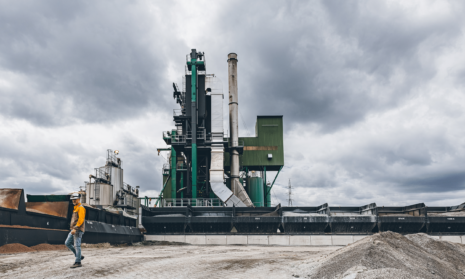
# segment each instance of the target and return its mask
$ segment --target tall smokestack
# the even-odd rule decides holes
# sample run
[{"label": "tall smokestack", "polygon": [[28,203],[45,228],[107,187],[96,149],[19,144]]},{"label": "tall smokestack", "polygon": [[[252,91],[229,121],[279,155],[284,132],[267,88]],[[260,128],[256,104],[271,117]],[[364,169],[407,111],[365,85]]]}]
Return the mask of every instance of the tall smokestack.
[{"label": "tall smokestack", "polygon": [[237,75],[237,62],[238,62],[236,53],[230,53],[228,56],[228,64],[229,98],[229,111],[230,133],[231,148],[230,157],[230,171],[231,189],[234,195],[238,197],[245,205],[250,206],[254,206],[239,180],[239,154],[237,150],[238,144],[238,98]]}]

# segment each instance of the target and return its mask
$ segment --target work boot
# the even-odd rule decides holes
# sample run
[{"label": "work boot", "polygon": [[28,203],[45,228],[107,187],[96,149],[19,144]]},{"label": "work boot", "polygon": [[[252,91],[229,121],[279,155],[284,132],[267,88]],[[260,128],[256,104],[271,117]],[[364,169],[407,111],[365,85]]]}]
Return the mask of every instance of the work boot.
[{"label": "work boot", "polygon": [[86,257],[83,256],[81,256],[81,260],[82,260]]},{"label": "work boot", "polygon": [[78,262],[80,263],[75,262],[77,263],[73,263],[75,264],[70,267],[71,268],[83,267],[82,266],[80,262]]}]

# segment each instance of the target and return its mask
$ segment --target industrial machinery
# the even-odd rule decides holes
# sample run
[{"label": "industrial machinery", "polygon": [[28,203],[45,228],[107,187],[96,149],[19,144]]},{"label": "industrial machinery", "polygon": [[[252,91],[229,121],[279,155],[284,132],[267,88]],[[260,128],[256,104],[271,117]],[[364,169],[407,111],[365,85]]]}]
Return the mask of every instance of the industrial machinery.
[{"label": "industrial machinery", "polygon": [[173,118],[176,128],[163,133],[163,139],[170,148],[161,148],[157,151],[169,151],[169,161],[163,166],[163,188],[156,205],[163,207],[187,206],[266,207],[271,207],[270,191],[273,184],[266,185],[266,171],[278,171],[276,178],[284,164],[283,137],[283,116],[258,116],[256,124],[256,137],[239,137],[238,115],[237,56],[234,52],[228,55],[230,137],[225,137],[223,123],[223,86],[221,80],[213,74],[207,74],[205,54],[194,49],[187,56],[182,89],[173,83],[174,92],[173,96],[180,108],[174,110]]},{"label": "industrial machinery", "polygon": [[95,169],[95,174],[89,174],[89,182],[85,182],[85,191],[81,194],[86,197],[82,199],[88,204],[95,207],[106,208],[110,207],[122,210],[131,215],[138,215],[140,201],[138,200],[139,192],[138,186],[133,187],[123,181],[123,177],[122,160],[115,155],[119,155],[119,151],[113,151],[109,149],[107,152],[107,156],[105,165]]},{"label": "industrial machinery", "polygon": [[[0,191],[0,246],[13,243],[19,243],[28,246],[32,246],[44,243],[55,244],[62,244],[69,233],[69,228],[73,212],[74,206],[70,200],[70,195],[25,195],[24,189],[8,189],[2,188]],[[104,242],[115,243],[125,243],[138,242],[142,240],[142,235],[137,226],[137,220],[133,218],[117,213],[91,207],[85,205],[86,209],[85,228],[86,232],[83,236],[83,243],[100,243]]]},{"label": "industrial machinery", "polygon": [[[270,195],[271,188],[284,164],[283,137],[283,116],[257,116],[254,137],[238,137],[238,94],[237,55],[233,53],[228,54],[229,114],[229,137],[225,137],[223,125],[223,85],[217,76],[206,73],[205,54],[194,49],[188,56],[181,90],[175,83],[173,96],[181,109],[175,109],[173,117],[176,128],[163,133],[163,139],[170,148],[159,148],[157,152],[168,151],[168,161],[163,167],[163,187],[154,207],[149,207],[146,199],[141,211],[142,222],[148,234],[196,234],[200,233],[223,234],[370,234],[389,230],[400,233],[461,234],[465,233],[465,204],[449,207],[426,207],[424,203],[407,206],[390,207],[378,206],[374,203],[362,206],[330,206],[326,203],[319,206],[283,207],[272,203]],[[273,183],[268,183],[266,176],[267,171],[277,171]]]},{"label": "industrial machinery", "polygon": [[253,234],[289,234],[306,235],[341,234],[346,235],[371,234],[386,231],[391,231],[403,234],[417,233],[421,232],[436,235],[462,235],[465,231],[465,203],[456,206],[434,207],[428,207],[423,203],[406,206],[378,206],[374,203],[363,206],[355,206],[347,207],[322,205],[313,207],[309,206],[293,207],[258,207],[254,208],[246,207],[239,208],[215,207],[166,207],[156,208],[143,206],[143,222],[149,234],[186,234],[207,233],[211,234],[224,233]]}]

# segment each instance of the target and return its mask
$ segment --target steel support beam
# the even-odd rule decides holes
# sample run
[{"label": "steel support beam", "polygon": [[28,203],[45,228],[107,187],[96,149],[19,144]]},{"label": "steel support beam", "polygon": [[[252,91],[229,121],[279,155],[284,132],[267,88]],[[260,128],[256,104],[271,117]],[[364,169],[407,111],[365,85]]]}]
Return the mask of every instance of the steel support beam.
[{"label": "steel support beam", "polygon": [[[177,162],[176,151],[173,146],[172,148],[171,146],[171,197],[172,199],[176,199],[176,193],[177,189],[176,184],[177,181],[176,176],[176,164]],[[177,131],[172,131],[172,136],[175,136],[176,132]]]},{"label": "steel support beam", "polygon": [[269,190],[268,192],[267,190],[267,194],[270,192],[279,174],[283,167],[284,166],[281,166],[274,179]]}]

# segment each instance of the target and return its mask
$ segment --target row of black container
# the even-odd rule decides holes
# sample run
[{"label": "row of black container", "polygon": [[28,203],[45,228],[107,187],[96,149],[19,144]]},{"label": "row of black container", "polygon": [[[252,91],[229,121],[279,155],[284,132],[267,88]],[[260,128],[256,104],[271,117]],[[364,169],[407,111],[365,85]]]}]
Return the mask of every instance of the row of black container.
[{"label": "row of black container", "polygon": [[[3,199],[0,205],[0,245],[11,243],[19,243],[30,246],[42,243],[59,244],[63,244],[70,230],[70,223],[74,206],[69,200],[69,196],[63,196],[62,200],[56,200],[56,195],[53,201],[47,201],[45,195],[43,201],[38,201],[38,197],[28,196],[28,200],[32,197],[36,201],[26,203],[23,189],[0,189],[0,195]],[[123,243],[141,241],[142,236],[138,228],[136,219],[99,209],[90,207],[86,207],[86,231],[83,237],[83,243],[98,243],[102,242],[117,243]]]},{"label": "row of black container", "polygon": [[175,207],[153,208],[143,207],[143,214],[142,223],[147,230],[147,234],[205,233],[229,233],[233,232],[252,234],[273,234],[277,233],[294,234],[369,234],[384,231],[392,231],[400,233],[414,233],[423,232],[433,234],[465,234],[465,216],[455,216],[465,212],[463,206],[441,207],[426,207],[423,203],[414,205],[402,207],[378,207],[374,204],[358,207],[330,207],[326,204],[316,207],[304,207],[248,208],[203,207]]}]

